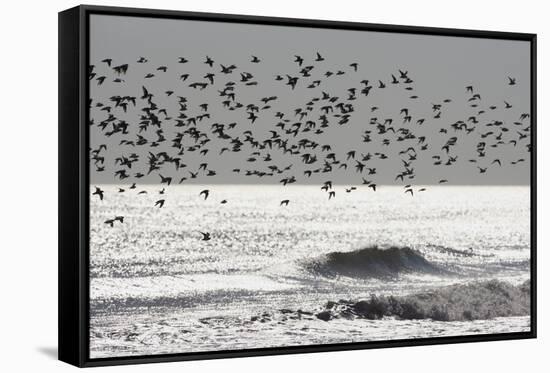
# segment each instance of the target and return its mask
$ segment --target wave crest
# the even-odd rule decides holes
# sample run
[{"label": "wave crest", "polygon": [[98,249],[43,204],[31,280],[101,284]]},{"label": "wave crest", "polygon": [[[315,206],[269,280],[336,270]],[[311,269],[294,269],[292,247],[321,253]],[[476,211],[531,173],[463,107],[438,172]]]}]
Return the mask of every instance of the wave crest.
[{"label": "wave crest", "polygon": [[344,276],[360,278],[389,278],[396,277],[400,274],[409,273],[449,274],[450,272],[437,265],[430,262],[426,259],[418,252],[408,247],[397,247],[381,248],[374,246],[350,252],[336,252],[330,253],[319,260],[307,263],[305,266],[311,272],[329,277]]},{"label": "wave crest", "polygon": [[518,286],[496,280],[453,285],[422,293],[398,297],[388,296],[390,297],[372,295],[370,299],[357,302],[342,301],[338,302],[328,302],[322,311],[316,314],[317,318],[327,321],[336,318],[355,318],[378,319],[385,317],[396,317],[402,319],[430,319],[438,321],[463,321],[491,319],[497,317],[521,316],[530,314],[530,280]]}]

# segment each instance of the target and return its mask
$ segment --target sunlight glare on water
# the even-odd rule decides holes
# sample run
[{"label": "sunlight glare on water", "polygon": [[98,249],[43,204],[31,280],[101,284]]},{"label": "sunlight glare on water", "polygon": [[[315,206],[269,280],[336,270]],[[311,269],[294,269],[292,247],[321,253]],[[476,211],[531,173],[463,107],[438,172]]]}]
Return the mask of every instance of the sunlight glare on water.
[{"label": "sunlight glare on water", "polygon": [[[372,294],[402,294],[475,279],[499,279],[517,284],[529,278],[529,248],[530,216],[529,187],[505,187],[427,186],[427,192],[418,192],[412,197],[399,187],[379,187],[376,192],[362,186],[348,194],[343,186],[335,186],[336,197],[329,201],[328,195],[317,186],[221,185],[192,185],[169,187],[161,197],[158,186],[144,186],[120,194],[115,186],[103,185],[107,199],[91,198],[90,239],[91,357],[213,350],[318,343],[332,343],[380,339],[515,331],[529,328],[529,317],[512,317],[499,320],[445,323],[398,320],[344,320],[328,323],[309,316],[283,323],[273,319],[266,323],[249,322],[256,315],[284,308],[312,310],[330,300],[363,298]],[[412,247],[428,260],[451,270],[456,276],[441,276],[413,273],[390,280],[319,276],[307,270],[307,264],[333,252],[348,252],[374,245],[384,247]],[[120,215],[124,216],[124,223],[116,222],[111,229],[104,221]],[[159,198],[167,199],[163,208],[152,207]],[[203,188],[211,190],[207,200],[198,195]],[[201,232],[211,233],[211,240],[203,242]],[[290,199],[289,206],[280,206],[280,201]],[[394,324],[398,324],[401,332],[395,333]]]}]

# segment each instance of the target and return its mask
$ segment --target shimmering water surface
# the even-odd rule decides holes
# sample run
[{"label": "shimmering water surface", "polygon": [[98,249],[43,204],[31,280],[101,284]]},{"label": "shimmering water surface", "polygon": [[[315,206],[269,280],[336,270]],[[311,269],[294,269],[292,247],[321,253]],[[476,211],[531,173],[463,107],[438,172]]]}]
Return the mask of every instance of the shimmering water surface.
[{"label": "shimmering water surface", "polygon": [[[365,299],[372,295],[405,295],[456,283],[494,279],[518,284],[529,278],[530,242],[529,187],[477,187],[431,186],[412,197],[398,187],[379,187],[376,192],[364,187],[347,194],[343,186],[335,186],[336,198],[329,201],[326,194],[316,186],[205,185],[171,186],[160,196],[160,186],[147,186],[118,193],[118,187],[104,185],[106,199],[91,198],[90,233],[90,305],[91,315],[90,354],[91,358],[348,342],[441,336],[529,331],[530,316],[524,316],[468,321],[400,320],[388,317],[380,320],[352,319],[319,320],[314,314],[328,301]],[[325,276],[310,270],[312,263],[322,262],[328,253],[352,251],[375,245],[381,247],[411,247],[431,263],[446,270],[445,274],[407,272],[391,278]],[[123,223],[116,221],[111,229],[104,221],[120,215],[125,217]],[[198,195],[203,188],[211,191],[206,201]],[[155,200],[167,199],[163,208],[153,207]],[[212,240],[203,242],[201,232],[210,232]],[[290,199],[289,206],[280,206],[280,200]],[[303,311],[289,313],[284,310]]]}]

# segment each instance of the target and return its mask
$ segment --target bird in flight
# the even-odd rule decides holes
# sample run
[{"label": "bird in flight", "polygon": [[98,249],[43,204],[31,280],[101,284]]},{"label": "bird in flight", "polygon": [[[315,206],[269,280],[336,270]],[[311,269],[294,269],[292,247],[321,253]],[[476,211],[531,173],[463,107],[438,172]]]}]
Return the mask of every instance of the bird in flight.
[{"label": "bird in flight", "polygon": [[202,241],[207,241],[211,240],[211,234],[207,232],[199,232],[202,236]]},{"label": "bird in flight", "polygon": [[211,67],[213,67],[214,61],[215,60],[213,60],[208,56],[207,55],[204,63],[210,66]]},{"label": "bird in flight", "polygon": [[124,221],[124,217],[122,216],[116,216],[112,219],[106,219],[108,220],[104,221],[104,224],[109,225],[111,228],[114,227],[114,223],[117,221],[120,221],[118,222],[123,223]]},{"label": "bird in flight", "polygon": [[104,195],[104,191],[99,188],[100,187],[95,187],[95,191],[91,194],[96,195],[98,195],[101,201],[102,199],[103,201]]},{"label": "bird in flight", "polygon": [[172,177],[163,177],[160,173],[159,175],[161,179],[161,184],[162,184],[166,183],[164,184],[170,185],[172,181]]}]

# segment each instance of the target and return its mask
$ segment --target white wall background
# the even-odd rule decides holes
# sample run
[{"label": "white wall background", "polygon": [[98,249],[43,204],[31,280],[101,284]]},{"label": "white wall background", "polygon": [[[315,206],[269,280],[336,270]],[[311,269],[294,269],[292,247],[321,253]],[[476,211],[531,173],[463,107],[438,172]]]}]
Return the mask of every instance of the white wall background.
[{"label": "white wall background", "polygon": [[[0,190],[0,369],[5,372],[31,371],[68,371],[72,367],[56,361],[57,327],[57,12],[78,4],[73,1],[34,1],[10,0],[2,3],[0,58],[0,173],[1,177]],[[471,372],[484,371],[503,372],[542,371],[549,350],[548,293],[549,237],[544,228],[548,223],[548,199],[545,192],[549,175],[544,169],[550,151],[546,144],[550,140],[546,105],[548,101],[550,30],[546,2],[538,0],[506,1],[461,0],[452,2],[420,0],[349,1],[249,0],[156,0],[102,0],[96,4],[152,8],[351,21],[538,33],[538,137],[538,198],[539,338],[535,340],[498,342],[298,355],[120,367],[110,369],[123,372],[161,371],[212,372],[264,372],[299,371],[332,372],[350,371],[369,372]]]}]

